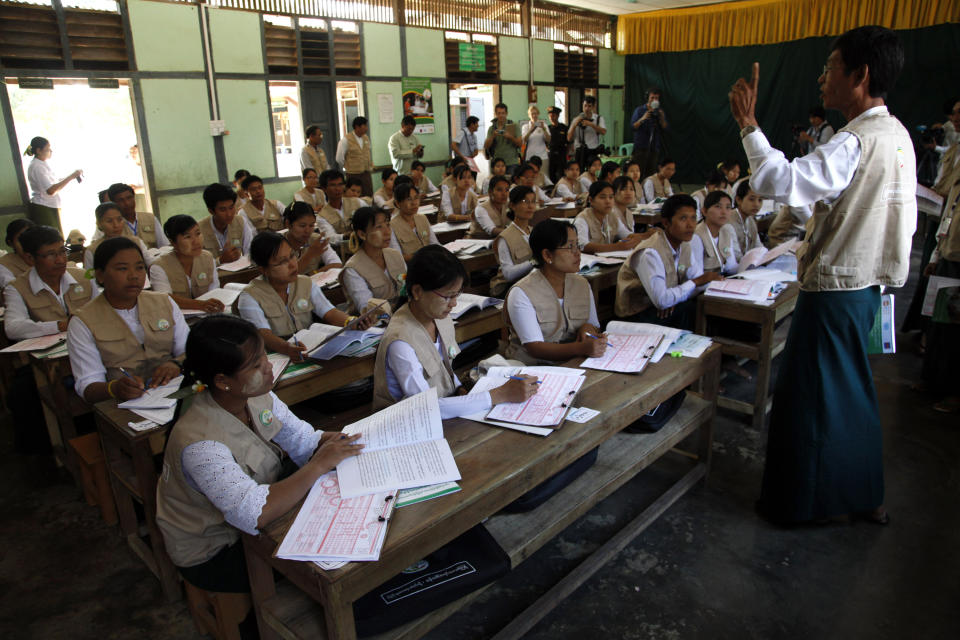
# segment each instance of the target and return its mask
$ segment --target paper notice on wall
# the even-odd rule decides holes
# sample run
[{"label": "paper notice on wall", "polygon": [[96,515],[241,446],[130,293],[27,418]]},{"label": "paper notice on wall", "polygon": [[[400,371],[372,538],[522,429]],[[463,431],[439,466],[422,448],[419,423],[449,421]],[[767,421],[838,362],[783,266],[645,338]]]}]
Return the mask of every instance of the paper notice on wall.
[{"label": "paper notice on wall", "polygon": [[377,105],[379,117],[379,122],[382,124],[391,124],[395,122],[394,109],[394,96],[390,93],[377,93]]}]

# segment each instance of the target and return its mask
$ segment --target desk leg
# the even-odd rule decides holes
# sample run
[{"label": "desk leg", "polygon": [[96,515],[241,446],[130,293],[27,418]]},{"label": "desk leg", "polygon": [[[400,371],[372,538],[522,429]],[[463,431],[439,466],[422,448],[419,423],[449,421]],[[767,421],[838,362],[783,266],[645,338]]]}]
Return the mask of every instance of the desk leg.
[{"label": "desk leg", "polygon": [[755,393],[754,410],[752,418],[752,427],[760,432],[763,428],[766,420],[772,364],[774,319],[766,314],[761,325],[761,338],[758,363],[758,373]]},{"label": "desk leg", "polygon": [[708,480],[711,467],[712,453],[712,446],[714,435],[714,428],[721,371],[722,354],[718,351],[712,358],[704,374],[700,379],[700,392],[704,399],[712,403],[711,415],[707,422],[699,426],[699,461],[705,465],[703,480],[705,485]]},{"label": "desk leg", "polygon": [[127,457],[122,449],[111,435],[109,427],[102,428],[98,417],[96,421],[100,436],[111,485],[117,509],[121,533],[125,539],[138,534],[138,522],[134,504],[134,500],[127,486],[120,480],[117,469],[122,466],[122,461]]},{"label": "desk leg", "polygon": [[178,574],[165,549],[163,538],[156,521],[156,502],[157,476],[154,469],[153,457],[149,441],[145,438],[136,444],[132,453],[133,463],[138,485],[141,495],[150,542],[150,550],[157,568],[157,575],[165,596],[169,602],[175,602],[181,598]]},{"label": "desk leg", "polygon": [[281,636],[276,633],[265,621],[261,609],[261,604],[276,595],[276,586],[271,565],[259,554],[255,544],[248,543],[244,534],[243,545],[251,591],[251,596],[256,616],[261,640],[281,640]]},{"label": "desk leg", "polygon": [[[41,400],[40,404],[44,417],[45,424],[54,453],[54,459],[56,464],[67,468],[72,473],[79,486],[80,482],[79,471],[76,464],[72,464],[71,454],[65,437],[61,432],[61,423],[58,415],[54,410]],[[52,396],[56,402],[56,394],[51,382],[45,374],[37,365],[31,365],[36,385],[38,390],[48,386]],[[75,432],[68,436],[69,437],[75,436]]]},{"label": "desk leg", "polygon": [[325,613],[328,638],[335,638],[339,640],[352,640],[356,638],[355,622],[352,605],[352,601],[346,601],[342,596],[340,588],[331,586],[323,589],[324,600],[323,604]]}]

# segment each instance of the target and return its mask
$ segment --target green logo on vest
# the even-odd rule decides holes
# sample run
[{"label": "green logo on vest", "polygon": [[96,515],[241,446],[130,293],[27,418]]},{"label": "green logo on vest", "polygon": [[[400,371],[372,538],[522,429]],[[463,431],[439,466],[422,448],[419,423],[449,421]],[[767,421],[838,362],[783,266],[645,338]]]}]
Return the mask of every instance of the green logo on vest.
[{"label": "green logo on vest", "polygon": [[166,331],[170,328],[170,324],[168,320],[162,318],[158,321],[157,326],[158,330],[162,331]]},{"label": "green logo on vest", "polygon": [[307,299],[303,298],[297,300],[296,304],[297,308],[301,310],[305,310],[308,308],[309,304]]},{"label": "green logo on vest", "polygon": [[198,281],[202,281],[207,279],[207,274],[204,272],[202,272],[197,275],[197,279]]},{"label": "green logo on vest", "polygon": [[77,283],[74,287],[74,293],[77,294],[82,294],[84,291],[82,286],[78,284]]},{"label": "green logo on vest", "polygon": [[269,426],[273,421],[274,417],[271,410],[265,409],[261,412],[259,417],[261,422],[264,426]]}]

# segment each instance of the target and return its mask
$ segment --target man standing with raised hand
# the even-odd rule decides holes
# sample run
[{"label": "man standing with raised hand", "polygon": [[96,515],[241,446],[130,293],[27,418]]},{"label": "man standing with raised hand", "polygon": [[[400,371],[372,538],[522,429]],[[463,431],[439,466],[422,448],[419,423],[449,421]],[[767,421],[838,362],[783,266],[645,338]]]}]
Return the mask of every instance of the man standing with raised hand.
[{"label": "man standing with raised hand", "polygon": [[888,111],[884,101],[904,66],[903,47],[893,30],[867,25],[846,32],[834,42],[819,82],[824,107],[841,111],[849,123],[811,153],[789,163],[781,151],[771,148],[755,117],[760,67],[754,62],[751,82],[739,78],[728,96],[752,171],[750,182],[753,191],[791,206],[814,205],[805,241],[797,251],[799,293],[775,389],[762,490],[758,508],[763,516],[779,523],[798,523],[859,515],[881,525],[890,521],[884,503],[881,420],[867,352],[868,336],[880,303],[880,285],[902,287],[908,275],[911,240],[917,218],[915,157],[909,133]]}]

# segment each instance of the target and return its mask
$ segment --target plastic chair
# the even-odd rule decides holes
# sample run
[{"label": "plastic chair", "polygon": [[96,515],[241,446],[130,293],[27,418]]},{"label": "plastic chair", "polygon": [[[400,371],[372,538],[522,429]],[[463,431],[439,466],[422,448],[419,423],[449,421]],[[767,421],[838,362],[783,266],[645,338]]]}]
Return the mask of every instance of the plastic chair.
[{"label": "plastic chair", "polygon": [[625,143],[619,146],[618,155],[623,156],[629,156],[633,154],[633,150],[634,144],[632,143]]}]

